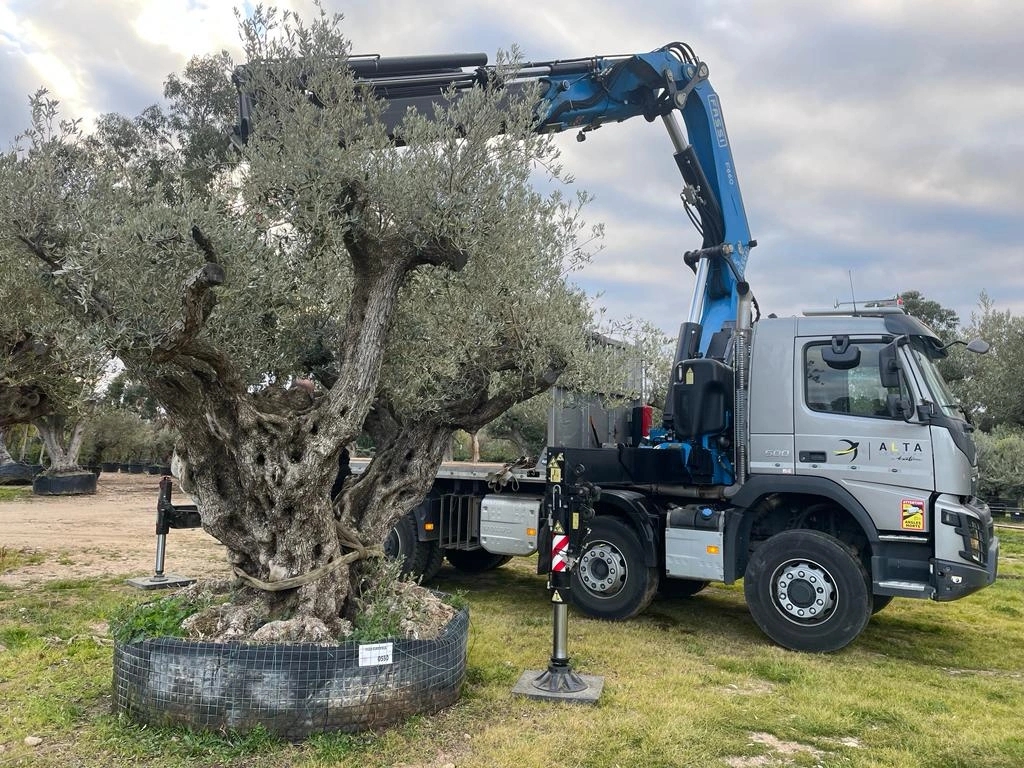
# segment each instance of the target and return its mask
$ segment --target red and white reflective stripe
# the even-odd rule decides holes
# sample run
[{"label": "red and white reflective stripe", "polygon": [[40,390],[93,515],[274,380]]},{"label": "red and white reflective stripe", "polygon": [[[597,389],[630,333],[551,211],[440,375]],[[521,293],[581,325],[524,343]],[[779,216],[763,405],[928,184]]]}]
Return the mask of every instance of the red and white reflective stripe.
[{"label": "red and white reflective stripe", "polygon": [[552,556],[551,569],[554,572],[561,572],[566,570],[568,564],[566,555],[569,539],[567,535],[554,534],[552,538],[552,547],[551,552]]}]

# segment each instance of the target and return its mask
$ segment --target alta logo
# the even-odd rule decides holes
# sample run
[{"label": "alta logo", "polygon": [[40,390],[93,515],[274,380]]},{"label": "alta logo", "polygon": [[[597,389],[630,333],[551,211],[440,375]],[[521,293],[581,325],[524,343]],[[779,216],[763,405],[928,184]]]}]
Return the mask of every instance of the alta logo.
[{"label": "alta logo", "polygon": [[860,443],[852,441],[848,439],[842,439],[841,442],[845,443],[847,447],[834,451],[834,456],[849,456],[849,462],[851,463],[856,460],[858,453]]},{"label": "alta logo", "polygon": [[918,462],[923,460],[924,456],[924,450],[920,442],[904,441],[892,441],[888,442],[880,442],[875,450],[877,457],[893,461],[904,462]]},{"label": "alta logo", "polygon": [[893,441],[888,443],[883,442],[878,445],[878,452],[901,453],[919,453],[923,452],[923,448],[920,442],[911,442],[907,441],[897,442]]}]

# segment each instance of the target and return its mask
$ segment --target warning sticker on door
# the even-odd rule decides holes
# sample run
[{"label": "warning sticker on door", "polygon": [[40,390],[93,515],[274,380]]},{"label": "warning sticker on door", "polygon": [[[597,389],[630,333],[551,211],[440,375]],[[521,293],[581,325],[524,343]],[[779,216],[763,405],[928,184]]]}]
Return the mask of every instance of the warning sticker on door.
[{"label": "warning sticker on door", "polygon": [[920,500],[903,499],[901,502],[901,529],[908,530],[923,531],[925,527],[925,502]]}]

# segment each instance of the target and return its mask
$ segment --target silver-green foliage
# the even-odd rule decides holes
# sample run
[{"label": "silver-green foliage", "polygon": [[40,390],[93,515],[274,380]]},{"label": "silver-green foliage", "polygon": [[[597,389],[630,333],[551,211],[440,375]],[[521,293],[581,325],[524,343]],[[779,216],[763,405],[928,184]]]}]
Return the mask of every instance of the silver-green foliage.
[{"label": "silver-green foliage", "polygon": [[981,477],[978,493],[985,499],[1006,498],[1011,499],[1019,505],[1024,497],[1024,434],[1020,428],[998,427],[990,433],[976,432],[975,438],[978,449],[978,460]]},{"label": "silver-green foliage", "polygon": [[[44,92],[35,95],[35,121],[19,149],[0,160],[0,250],[44,288],[47,302],[88,327],[161,402],[178,432],[205,527],[229,547],[232,563],[263,582],[317,570],[349,549],[375,542],[426,493],[448,438],[456,428],[478,429],[516,403],[544,390],[585,356],[590,318],[586,297],[568,278],[586,259],[591,236],[579,216],[585,197],[535,191],[532,173],[544,173],[556,188],[564,176],[551,138],[534,133],[533,95],[513,98],[498,85],[440,97],[431,115],[408,114],[396,131],[403,146],[397,147],[378,117],[381,105],[354,85],[338,17],[321,12],[310,22],[258,8],[242,25],[247,57],[246,85],[256,96],[253,133],[234,160],[209,145],[210,128],[225,123],[223,98],[203,100],[204,88],[220,92],[227,82],[223,56],[190,71],[173,90],[170,114],[153,107],[134,120],[107,117],[91,135],[77,123],[60,122],[57,107]],[[344,572],[336,570],[289,593],[290,608],[337,628],[349,584]],[[328,493],[342,448],[369,430],[379,450],[364,472],[346,484],[333,508]],[[291,376],[313,374],[323,387],[313,395],[283,387]],[[272,596],[265,598],[265,615],[286,613]],[[198,173],[199,158],[207,160],[209,173]]]},{"label": "silver-green foliage", "polygon": [[981,356],[970,355],[965,379],[957,384],[958,393],[972,410],[980,426],[987,430],[999,425],[1024,426],[1024,387],[1020,385],[1024,364],[1024,317],[1014,315],[1008,310],[999,310],[984,292],[980,298],[978,311],[972,314],[971,322],[964,335],[968,337],[981,337],[991,344],[990,352]]}]

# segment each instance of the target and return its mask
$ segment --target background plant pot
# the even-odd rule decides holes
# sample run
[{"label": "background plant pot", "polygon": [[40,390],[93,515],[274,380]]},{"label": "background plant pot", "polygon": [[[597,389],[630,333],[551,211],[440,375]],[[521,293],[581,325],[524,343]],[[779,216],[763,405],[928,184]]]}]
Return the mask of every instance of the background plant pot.
[{"label": "background plant pot", "polygon": [[133,462],[128,465],[128,471],[132,474],[141,474],[145,473],[147,466],[145,463],[137,462]]},{"label": "background plant pot", "polygon": [[102,471],[110,473],[118,472],[120,465],[115,462],[102,462],[101,467]]},{"label": "background plant pot", "polygon": [[31,484],[33,476],[36,474],[36,470],[31,466],[18,462],[0,465],[0,485],[26,485]]},{"label": "background plant pot", "polygon": [[79,495],[96,493],[97,474],[89,471],[81,472],[56,475],[39,474],[33,479],[32,486],[34,495]]},{"label": "background plant pot", "polygon": [[204,730],[246,732],[259,726],[293,742],[315,733],[333,731],[355,732],[395,724],[417,713],[430,713],[452,704],[458,699],[466,668],[469,610],[461,609],[435,640],[394,640],[391,665],[360,666],[359,643],[349,642],[336,645],[208,643],[164,637],[114,645],[114,709],[141,723],[157,725],[183,725]]}]

